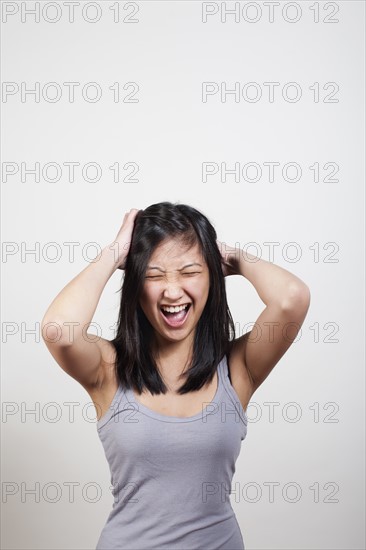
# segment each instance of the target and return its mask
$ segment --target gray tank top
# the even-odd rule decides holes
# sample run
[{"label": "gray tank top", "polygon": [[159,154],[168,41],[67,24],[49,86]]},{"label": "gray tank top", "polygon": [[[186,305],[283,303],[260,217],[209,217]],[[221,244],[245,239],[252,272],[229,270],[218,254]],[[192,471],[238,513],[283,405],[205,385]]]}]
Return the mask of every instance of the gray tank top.
[{"label": "gray tank top", "polygon": [[218,365],[218,387],[213,401],[203,404],[202,412],[186,418],[170,416],[156,412],[136,400],[132,389],[124,389],[120,384],[108,410],[97,422],[97,430],[110,468],[112,492],[114,499],[113,506],[98,540],[96,550],[245,550],[243,538],[230,501],[231,484],[242,441],[246,438],[248,418],[230,381],[227,360],[225,355]]}]

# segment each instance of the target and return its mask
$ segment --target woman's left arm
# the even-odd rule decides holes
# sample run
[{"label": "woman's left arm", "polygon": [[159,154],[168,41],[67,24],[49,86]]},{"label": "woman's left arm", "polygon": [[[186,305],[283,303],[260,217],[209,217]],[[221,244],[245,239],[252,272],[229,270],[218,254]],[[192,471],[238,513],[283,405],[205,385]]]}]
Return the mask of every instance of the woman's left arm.
[{"label": "woman's left arm", "polygon": [[241,249],[227,246],[225,243],[217,242],[222,258],[222,268],[225,276],[234,275],[242,275],[253,284],[259,296],[266,306],[259,316],[250,332],[235,340],[235,350],[240,356],[251,378],[253,393],[265,379],[296,338],[306,316],[310,303],[310,291],[307,285],[295,275],[275,264],[259,258]]}]

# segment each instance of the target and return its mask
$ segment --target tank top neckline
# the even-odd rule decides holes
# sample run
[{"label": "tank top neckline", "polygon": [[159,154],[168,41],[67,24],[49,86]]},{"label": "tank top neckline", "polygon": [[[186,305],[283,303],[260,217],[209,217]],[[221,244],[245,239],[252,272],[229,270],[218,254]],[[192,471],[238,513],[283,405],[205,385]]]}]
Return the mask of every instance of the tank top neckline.
[{"label": "tank top neckline", "polygon": [[132,389],[124,389],[127,400],[135,406],[136,406],[138,412],[142,413],[155,419],[167,422],[187,422],[196,421],[200,419],[205,418],[208,414],[213,412],[212,405],[216,405],[219,406],[221,396],[224,387],[223,378],[223,369],[226,357],[225,354],[217,366],[217,375],[218,375],[216,392],[212,400],[208,403],[204,409],[194,415],[186,417],[167,415],[153,410],[138,401]]}]

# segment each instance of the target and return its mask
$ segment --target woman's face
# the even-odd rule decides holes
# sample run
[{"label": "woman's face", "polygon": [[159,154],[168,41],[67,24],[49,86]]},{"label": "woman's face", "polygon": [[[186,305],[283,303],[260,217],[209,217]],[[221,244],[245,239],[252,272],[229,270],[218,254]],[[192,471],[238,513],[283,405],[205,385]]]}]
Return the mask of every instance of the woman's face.
[{"label": "woman's face", "polygon": [[[199,320],[208,298],[210,281],[208,267],[204,259],[201,255],[197,244],[189,249],[177,240],[170,239],[160,244],[155,250],[148,261],[143,288],[140,298],[140,303],[142,310],[154,329],[158,342],[162,343],[161,337],[172,342],[184,339],[193,331]],[[162,306],[178,306],[190,303],[187,310],[182,313],[165,316],[161,310]]]}]

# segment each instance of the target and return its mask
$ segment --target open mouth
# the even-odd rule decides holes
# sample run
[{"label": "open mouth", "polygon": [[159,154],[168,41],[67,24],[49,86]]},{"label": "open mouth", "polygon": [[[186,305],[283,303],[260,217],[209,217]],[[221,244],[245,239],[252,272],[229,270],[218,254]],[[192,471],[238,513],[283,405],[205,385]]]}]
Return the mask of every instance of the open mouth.
[{"label": "open mouth", "polygon": [[185,308],[180,311],[176,312],[170,312],[166,311],[161,308],[160,309],[163,318],[169,326],[178,327],[176,326],[181,326],[185,321],[188,316],[188,313],[190,309],[191,303],[190,303],[185,306]]}]

